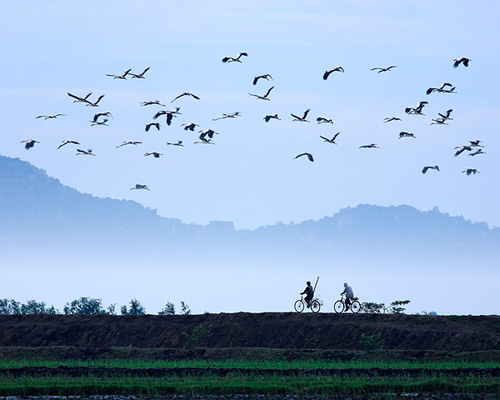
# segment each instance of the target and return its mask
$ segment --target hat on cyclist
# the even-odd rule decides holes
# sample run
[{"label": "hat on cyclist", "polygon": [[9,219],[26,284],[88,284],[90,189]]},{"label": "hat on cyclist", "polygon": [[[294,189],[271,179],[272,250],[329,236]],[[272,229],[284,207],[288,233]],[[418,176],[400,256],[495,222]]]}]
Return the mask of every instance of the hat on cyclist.
[{"label": "hat on cyclist", "polygon": [[344,287],[348,286],[348,283],[344,283]]},{"label": "hat on cyclist", "polygon": [[309,281],[307,281],[307,285],[311,285],[311,282]]}]

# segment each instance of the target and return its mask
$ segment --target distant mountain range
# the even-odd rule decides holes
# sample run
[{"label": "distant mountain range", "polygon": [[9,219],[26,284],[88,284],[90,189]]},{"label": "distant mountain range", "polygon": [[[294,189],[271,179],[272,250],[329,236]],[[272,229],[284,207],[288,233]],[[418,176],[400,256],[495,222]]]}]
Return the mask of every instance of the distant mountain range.
[{"label": "distant mountain range", "polygon": [[452,217],[437,210],[423,212],[406,205],[386,207],[367,205],[346,208],[330,217],[293,224],[278,223],[253,230],[235,230],[231,222],[216,221],[206,225],[184,224],[180,220],[158,216],[155,210],[148,209],[133,201],[94,197],[63,185],[44,171],[18,159],[0,156],[0,247],[13,251],[24,248],[81,249],[114,248],[150,251],[154,249],[167,253],[197,250],[204,254],[251,254],[255,256],[284,255],[291,257],[298,255],[313,259],[324,257],[442,257],[473,260],[496,259],[500,256],[500,228],[490,229],[486,223],[473,223],[461,217]]}]

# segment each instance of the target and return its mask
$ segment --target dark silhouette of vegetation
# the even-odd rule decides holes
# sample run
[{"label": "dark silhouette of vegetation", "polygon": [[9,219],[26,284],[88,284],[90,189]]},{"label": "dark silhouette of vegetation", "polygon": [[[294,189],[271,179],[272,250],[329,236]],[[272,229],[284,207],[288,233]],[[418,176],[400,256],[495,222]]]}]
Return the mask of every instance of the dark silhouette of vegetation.
[{"label": "dark silhouette of vegetation", "polygon": [[80,299],[76,299],[69,303],[64,306],[64,314],[68,315],[75,314],[88,314],[92,315],[101,314],[107,314],[106,310],[103,307],[101,299],[97,299],[85,297],[81,297]]},{"label": "dark silhouette of vegetation", "polygon": [[175,310],[175,306],[173,303],[167,302],[165,306],[162,310],[158,312],[158,315],[175,315],[176,311]]},{"label": "dark silhouette of vegetation", "polygon": [[381,333],[374,335],[369,336],[362,333],[359,342],[367,352],[382,350],[384,344],[384,340]]},{"label": "dark silhouette of vegetation", "polygon": [[397,314],[401,314],[405,313],[406,309],[406,305],[410,303],[410,300],[396,300],[391,303],[387,308],[384,303],[368,302],[363,302],[361,308],[361,312],[366,313],[382,313]]},{"label": "dark silhouette of vegetation", "polygon": [[211,334],[213,325],[211,324],[206,325],[202,324],[193,327],[190,333],[186,332],[182,332],[182,336],[186,337],[192,345],[198,345],[204,343],[208,336]]},{"label": "dark silhouette of vegetation", "polygon": [[129,304],[130,304],[130,308],[128,310],[126,305],[121,306],[121,314],[124,315],[143,315],[147,314],[145,309],[137,299],[132,299]]},{"label": "dark silhouette of vegetation", "polygon": [[12,299],[0,299],[0,315],[17,315],[40,314],[56,314],[60,312],[52,306],[49,307],[48,308],[44,302],[38,302],[34,300],[29,300],[24,304],[16,301]]}]

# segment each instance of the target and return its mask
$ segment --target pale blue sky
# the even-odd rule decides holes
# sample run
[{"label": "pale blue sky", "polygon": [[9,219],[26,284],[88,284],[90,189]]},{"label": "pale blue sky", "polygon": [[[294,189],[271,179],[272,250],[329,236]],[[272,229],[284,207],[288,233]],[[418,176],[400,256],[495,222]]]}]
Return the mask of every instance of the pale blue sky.
[{"label": "pale blue sky", "polygon": [[[96,196],[131,199],[158,210],[159,215],[202,224],[215,220],[233,221],[237,228],[255,228],[262,225],[319,218],[360,203],[387,205],[409,204],[425,211],[437,206],[443,211],[500,227],[498,204],[500,88],[497,76],[500,65],[498,1],[439,1],[311,1],[214,1],[208,2],[138,1],[19,1],[0,4],[3,21],[0,31],[2,81],[0,85],[0,154],[29,161],[70,186]],[[156,99],[183,112],[168,127],[161,118],[162,130],[145,133],[144,127],[160,107],[140,107],[139,102]],[[198,135],[182,130],[181,123],[192,122],[219,132],[214,146],[193,145]],[[453,157],[454,147],[479,139],[484,143],[486,155]],[[72,103],[67,93],[105,95],[98,109]],[[76,148],[53,149],[64,139],[80,140],[82,148],[92,148],[97,157],[75,157]],[[113,80],[105,74],[119,74],[129,68],[137,73],[150,66],[145,80]],[[96,111],[111,111],[109,127],[90,127],[89,120]],[[459,94],[425,94],[426,88],[451,81]],[[449,126],[430,126],[430,120],[451,107],[454,111]],[[404,109],[423,100],[429,101],[424,117],[405,115]],[[242,64],[222,64],[222,57],[248,51]],[[300,114],[309,107],[311,124],[293,122],[290,113]],[[201,96],[201,101],[183,98],[170,105],[170,99],[187,90]],[[451,67],[454,59],[465,55],[472,60],[468,69]],[[324,70],[343,65],[345,74],[332,74],[326,82],[322,78]],[[211,121],[217,116],[239,110],[242,116],[233,120]],[[263,94],[273,84],[270,102],[259,101],[247,93]],[[275,80],[252,85],[253,76],[270,73]],[[332,136],[340,130],[337,146],[324,143],[318,135]],[[32,138],[42,142],[27,152],[19,141]],[[57,120],[36,120],[38,114],[66,113]],[[124,140],[143,141],[139,147],[114,148]],[[316,125],[316,116],[332,117],[336,125]],[[442,172],[421,174],[422,166],[438,164]],[[306,151],[315,155],[315,164],[293,156]],[[378,74],[369,68],[397,65],[390,73]],[[128,190],[137,182],[149,185],[151,192]],[[412,131],[418,139],[398,139],[399,131]],[[460,171],[475,166],[482,174],[468,177]],[[185,148],[166,147],[166,141],[184,140]],[[263,116],[278,113],[282,121],[263,122]],[[165,154],[160,160],[142,156],[152,150]],[[381,149],[361,150],[358,146],[376,142]],[[383,124],[384,117],[399,116],[404,121]]]}]

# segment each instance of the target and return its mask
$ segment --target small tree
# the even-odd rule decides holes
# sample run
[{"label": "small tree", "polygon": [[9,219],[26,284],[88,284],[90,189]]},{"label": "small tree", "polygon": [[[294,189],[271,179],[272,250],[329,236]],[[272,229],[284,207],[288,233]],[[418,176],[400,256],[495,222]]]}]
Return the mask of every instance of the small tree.
[{"label": "small tree", "polygon": [[385,306],[385,304],[383,303],[367,302],[363,302],[361,308],[362,312],[367,313],[381,313],[382,310]]},{"label": "small tree", "polygon": [[82,297],[79,299],[74,300],[70,303],[66,303],[64,307],[64,314],[68,315],[75,314],[88,314],[92,315],[101,314],[106,314],[106,312],[103,308],[101,299],[95,299],[86,297]]},{"label": "small tree", "polygon": [[183,301],[181,301],[181,314],[184,315],[190,315],[191,313],[191,311],[188,305]]},{"label": "small tree", "polygon": [[164,308],[159,312],[158,311],[158,315],[175,315],[176,311],[175,310],[175,306],[173,303],[167,302]]},{"label": "small tree", "polygon": [[121,307],[121,314],[124,315],[143,315],[147,314],[145,309],[137,299],[132,299],[129,304],[130,304],[130,307],[127,311],[127,307],[128,306],[124,305]]},{"label": "small tree", "polygon": [[116,303],[112,303],[114,304],[109,305],[107,309],[107,313],[111,315],[116,315]]},{"label": "small tree", "polygon": [[402,314],[406,311],[406,307],[403,307],[410,303],[410,300],[407,300],[399,301],[398,300],[391,303],[392,310],[391,308],[391,313],[396,314]]},{"label": "small tree", "polygon": [[7,299],[0,299],[0,315],[9,315],[20,314],[21,312],[20,307],[20,303],[12,299],[11,300]]},{"label": "small tree", "polygon": [[21,308],[20,310],[21,314],[55,314],[59,312],[52,306],[50,308],[46,308],[46,306],[45,302],[38,302],[34,300],[28,300],[26,304],[21,304]]},{"label": "small tree", "polygon": [[374,335],[370,336],[363,333],[362,332],[359,342],[367,352],[368,351],[382,350],[384,342],[384,340],[381,333]]}]

